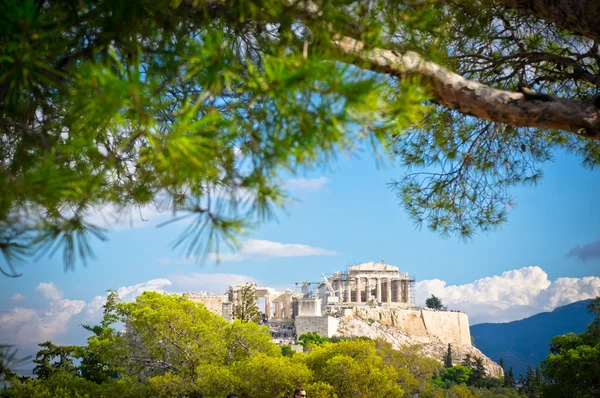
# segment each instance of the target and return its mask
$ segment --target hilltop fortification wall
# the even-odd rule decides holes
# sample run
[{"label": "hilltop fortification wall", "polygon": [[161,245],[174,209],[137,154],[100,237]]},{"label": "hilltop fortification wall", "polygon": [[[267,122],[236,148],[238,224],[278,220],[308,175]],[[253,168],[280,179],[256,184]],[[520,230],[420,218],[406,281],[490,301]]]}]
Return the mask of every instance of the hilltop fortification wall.
[{"label": "hilltop fortification wall", "polygon": [[441,311],[436,311],[425,309],[411,309],[399,308],[355,306],[352,315],[367,321],[372,320],[386,326],[391,326],[408,335],[414,340],[420,343],[428,343],[435,341],[452,344],[471,345],[471,339],[467,315],[459,312]]}]

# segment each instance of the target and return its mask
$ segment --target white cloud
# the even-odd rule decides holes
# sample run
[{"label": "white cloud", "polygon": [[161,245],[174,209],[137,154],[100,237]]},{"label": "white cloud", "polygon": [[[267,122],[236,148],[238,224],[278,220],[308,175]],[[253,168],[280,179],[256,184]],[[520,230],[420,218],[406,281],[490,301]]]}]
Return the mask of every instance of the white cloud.
[{"label": "white cloud", "polygon": [[486,322],[506,322],[523,318],[577,301],[595,297],[600,295],[600,277],[568,278],[560,278],[553,282],[548,279],[548,275],[538,266],[518,269],[504,272],[499,276],[486,277],[468,284],[447,286],[446,282],[438,279],[428,280],[417,282],[415,288],[417,304],[423,305],[426,298],[433,294],[441,298],[444,304],[448,305],[450,309],[457,309],[467,313],[471,324]]},{"label": "white cloud", "polygon": [[287,244],[265,240],[249,239],[242,245],[241,253],[247,255],[251,255],[275,257],[287,257],[310,256],[324,256],[336,255],[336,252],[317,247],[300,244]]},{"label": "white cloud", "polygon": [[55,301],[59,300],[63,298],[63,292],[52,282],[45,283],[41,281],[36,288],[36,291],[46,298],[50,300]]},{"label": "white cloud", "polygon": [[40,283],[36,289],[42,296],[48,300],[46,308],[39,310],[28,308],[16,307],[9,312],[0,316],[0,335],[5,336],[13,343],[18,344],[32,344],[54,339],[58,336],[66,332],[70,319],[81,312],[86,305],[85,301],[63,299],[63,294],[53,282],[47,283]]},{"label": "white cloud", "polygon": [[[17,307],[0,316],[0,335],[6,338],[9,343],[21,345],[35,344],[49,340],[55,340],[68,334],[70,330],[78,330],[72,322],[75,317],[80,316],[79,321],[83,320],[95,322],[101,318],[102,308],[106,300],[106,296],[96,296],[88,303],[82,300],[63,299],[63,292],[52,282],[47,283],[40,283],[35,290],[47,300],[45,307],[37,309]],[[129,286],[124,286],[117,289],[120,299],[124,301],[131,301],[144,291],[164,291],[164,288],[171,285],[171,280],[160,278]]]},{"label": "white cloud", "polygon": [[226,291],[230,285],[241,284],[251,282],[261,285],[261,282],[249,276],[237,274],[217,273],[208,274],[196,273],[190,274],[177,274],[170,277],[176,290],[183,292],[192,291],[206,291],[216,293],[222,293]]},{"label": "white cloud", "polygon": [[109,204],[97,209],[90,210],[85,216],[86,221],[96,226],[111,230],[136,229],[151,226],[155,226],[164,221],[170,216],[172,216],[172,212],[165,209],[159,209],[156,205],[152,204],[139,207],[134,207],[121,210],[114,206]]},{"label": "white cloud", "polygon": [[318,178],[296,178],[287,180],[286,183],[287,187],[292,191],[305,192],[317,192],[322,190],[329,181],[327,177],[322,176]]},{"label": "white cloud", "polygon": [[26,296],[23,295],[19,293],[17,293],[11,297],[11,300],[16,303],[24,300],[25,298],[26,300]]},{"label": "white cloud", "polygon": [[[166,287],[171,286],[172,282],[168,279],[164,278],[158,278],[134,285],[119,287],[116,291],[121,301],[132,301],[139,295],[145,291],[153,291],[164,292]],[[87,305],[87,319],[95,320],[99,320],[102,309],[106,301],[108,293],[101,296],[99,295],[95,296]]]},{"label": "white cloud", "polygon": [[[290,257],[313,256],[332,256],[337,255],[337,252],[318,247],[301,244],[288,244],[266,240],[250,239],[242,243],[239,253],[219,253],[218,256],[214,252],[209,254],[208,259],[216,261],[217,259],[221,262],[225,262],[240,261],[248,259],[275,257]],[[166,265],[175,263],[180,264],[192,264],[197,262],[197,257],[192,256],[182,258],[176,261],[168,258],[161,258],[156,261],[161,264]]]}]

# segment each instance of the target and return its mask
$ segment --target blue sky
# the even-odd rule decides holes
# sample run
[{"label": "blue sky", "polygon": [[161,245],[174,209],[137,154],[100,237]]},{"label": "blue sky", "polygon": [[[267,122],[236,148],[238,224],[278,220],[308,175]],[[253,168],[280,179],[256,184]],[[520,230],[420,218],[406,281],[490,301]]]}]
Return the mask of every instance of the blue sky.
[{"label": "blue sky", "polygon": [[[226,255],[222,264],[209,263],[199,266],[183,259],[180,252],[171,250],[170,244],[183,227],[180,223],[156,229],[156,224],[165,218],[148,215],[150,221],[143,223],[134,214],[135,228],[111,231],[108,242],[94,244],[97,258],[71,272],[63,272],[60,255],[21,267],[22,277],[14,279],[0,278],[0,330],[3,342],[15,342],[24,347],[31,346],[36,338],[48,337],[63,343],[83,343],[85,334],[72,332],[80,322],[97,319],[104,291],[119,288],[130,299],[145,288],[176,292],[202,290],[221,292],[228,283],[250,280],[283,289],[297,281],[318,281],[322,272],[327,274],[360,262],[384,260],[416,277],[419,300],[432,293],[441,296],[445,302],[470,314],[471,322],[512,320],[600,293],[600,212],[597,199],[600,195],[600,172],[583,169],[576,157],[560,154],[543,168],[544,177],[537,187],[514,189],[516,205],[501,230],[463,242],[455,238],[444,239],[424,228],[419,230],[404,212],[387,184],[403,172],[392,164],[379,168],[369,152],[358,158],[341,157],[325,170],[317,170],[292,177],[287,186],[296,199],[276,221],[268,222],[248,235],[244,253],[236,256]],[[579,246],[575,251],[587,261],[566,254]]]}]

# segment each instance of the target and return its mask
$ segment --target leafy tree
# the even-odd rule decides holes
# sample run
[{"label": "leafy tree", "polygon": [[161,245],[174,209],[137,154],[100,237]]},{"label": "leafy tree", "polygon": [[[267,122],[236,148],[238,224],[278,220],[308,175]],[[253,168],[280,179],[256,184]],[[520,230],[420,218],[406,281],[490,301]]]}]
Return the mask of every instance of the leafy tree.
[{"label": "leafy tree", "polygon": [[327,337],[323,337],[316,333],[309,332],[301,335],[298,338],[298,342],[302,345],[307,349],[312,345],[317,346],[325,344],[331,342]]},{"label": "leafy tree", "polygon": [[118,372],[118,368],[109,365],[110,360],[106,358],[107,354],[104,343],[109,342],[117,336],[116,325],[119,321],[119,316],[117,313],[117,304],[119,300],[117,292],[113,290],[109,290],[105,304],[103,306],[103,318],[99,325],[92,325],[82,324],[82,327],[93,333],[88,338],[88,346],[81,348],[79,354],[81,358],[81,362],[79,366],[79,372],[84,379],[98,383],[106,382],[117,377]]},{"label": "leafy tree", "polygon": [[77,375],[78,371],[74,363],[74,359],[76,358],[78,351],[78,347],[74,346],[58,346],[49,341],[39,344],[42,349],[38,351],[34,360],[33,361],[36,365],[33,369],[33,373],[40,379],[46,379],[60,372],[73,375]]},{"label": "leafy tree", "polygon": [[238,319],[243,322],[254,322],[259,323],[261,319],[261,313],[259,310],[255,292],[256,290],[256,284],[252,283],[249,283],[242,286],[236,293],[236,298],[232,310],[234,319]]},{"label": "leafy tree", "polygon": [[401,396],[405,393],[396,382],[398,375],[396,369],[385,364],[383,360],[376,352],[375,342],[364,340],[353,340],[349,341],[343,341],[333,344],[327,344],[316,346],[307,354],[299,358],[311,369],[316,380],[327,383],[333,387],[333,391],[340,397],[396,397]]},{"label": "leafy tree", "polygon": [[375,343],[377,354],[383,358],[384,364],[392,367],[396,369],[398,373],[398,383],[406,394],[426,394],[431,386],[431,380],[440,367],[439,363],[434,359],[425,357],[421,351],[421,347],[417,345],[409,346],[402,346],[397,350],[392,348],[392,344],[386,341],[377,339]]},{"label": "leafy tree", "polygon": [[444,357],[444,365],[446,368],[450,368],[453,366],[452,355],[452,350],[451,345],[452,344],[448,343],[448,347],[447,352]]},{"label": "leafy tree", "polygon": [[288,345],[282,345],[281,348],[281,355],[284,356],[289,357],[293,357],[293,356],[295,352],[292,348],[291,345],[287,344]]},{"label": "leafy tree", "polygon": [[463,359],[461,363],[461,365],[467,367],[467,368],[472,369],[474,364],[470,353],[467,353]]},{"label": "leafy tree", "polygon": [[530,398],[536,398],[540,397],[541,391],[541,381],[536,375],[536,373],[530,363],[527,367],[525,377],[521,377],[521,387],[519,388],[519,392],[524,395]]},{"label": "leafy tree", "polygon": [[443,307],[441,299],[432,294],[431,297],[427,298],[425,301],[426,307],[432,309],[441,310]]},{"label": "leafy tree", "polygon": [[108,398],[116,397],[131,398],[136,398],[141,396],[148,397],[157,396],[157,391],[153,389],[151,385],[137,383],[135,379],[124,378],[108,383],[98,384],[76,376],[70,373],[58,371],[46,379],[29,378],[24,380],[11,380],[11,387],[1,392],[2,397],[11,398],[77,398],[81,397]]},{"label": "leafy tree", "polygon": [[477,386],[481,386],[484,381],[486,377],[486,372],[485,368],[483,364],[483,359],[480,357],[476,357],[470,368],[472,371],[469,381],[469,385]]},{"label": "leafy tree", "polygon": [[540,166],[557,150],[574,152],[591,168],[600,161],[598,108],[594,96],[598,88],[600,71],[595,49],[600,37],[597,27],[597,2],[590,0],[539,0],[536,5],[508,0],[433,1],[416,4],[385,0],[346,2],[340,0],[299,2],[256,0],[242,3],[210,0],[155,1],[129,0],[127,8],[113,1],[89,2],[23,0],[1,3],[0,128],[0,243],[4,275],[17,275],[15,264],[35,253],[51,253],[62,245],[65,267],[72,268],[78,256],[88,258],[92,239],[105,240],[101,226],[86,217],[92,211],[106,208],[119,216],[154,204],[161,210],[190,220],[189,227],[173,244],[201,259],[224,242],[237,248],[239,235],[271,216],[273,209],[286,203],[281,173],[324,164],[341,152],[350,152],[369,144],[384,151],[400,163],[416,168],[392,183],[411,218],[441,233],[469,237],[478,230],[491,230],[506,220],[512,186],[535,183],[541,176]]},{"label": "leafy tree", "polygon": [[600,369],[597,365],[600,361],[600,335],[598,327],[600,323],[600,296],[590,302],[588,309],[595,317],[584,333],[577,335],[573,333],[555,337],[551,340],[550,353],[546,359],[542,361],[541,372],[547,382],[543,387],[544,394],[550,396],[563,396],[592,397],[600,395]]},{"label": "leafy tree", "polygon": [[239,320],[230,323],[206,309],[203,305],[194,303],[182,296],[145,292],[132,303],[117,303],[117,310],[126,323],[126,334],[112,338],[113,352],[111,365],[121,368],[123,372],[147,380],[157,389],[166,393],[188,394],[225,395],[237,381],[232,371],[234,364],[259,354],[273,357],[282,355],[279,347],[272,343],[268,329],[251,322],[243,322]]},{"label": "leafy tree", "polygon": [[473,372],[470,368],[465,366],[459,365],[449,368],[444,368],[439,374],[436,378],[438,384],[447,388],[449,388],[455,385],[464,385],[468,384],[470,379]]},{"label": "leafy tree", "polygon": [[309,384],[312,378],[312,372],[303,362],[295,361],[288,357],[268,357],[262,354],[252,357],[247,361],[239,362],[234,366],[233,371],[241,380],[236,390],[240,392],[239,396],[252,397],[288,397],[295,388]]},{"label": "leafy tree", "polygon": [[445,396],[449,398],[477,398],[477,395],[470,389],[466,386],[462,385],[456,385],[451,387]]},{"label": "leafy tree", "polygon": [[489,389],[482,389],[478,390],[479,396],[481,398],[517,398],[522,397],[515,388],[511,388],[493,387]]},{"label": "leafy tree", "polygon": [[503,386],[509,388],[516,388],[516,381],[514,376],[514,372],[511,366],[508,371],[504,373],[504,381]]}]

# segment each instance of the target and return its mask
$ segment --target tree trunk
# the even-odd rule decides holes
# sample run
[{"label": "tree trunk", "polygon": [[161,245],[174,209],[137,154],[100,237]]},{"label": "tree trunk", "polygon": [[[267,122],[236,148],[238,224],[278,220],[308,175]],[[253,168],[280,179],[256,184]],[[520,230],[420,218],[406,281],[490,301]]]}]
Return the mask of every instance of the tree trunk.
[{"label": "tree trunk", "polygon": [[542,94],[513,92],[496,89],[467,79],[439,65],[429,61],[413,51],[399,54],[394,51],[379,48],[365,49],[363,43],[348,37],[342,37],[333,42],[342,54],[353,54],[357,65],[381,73],[402,77],[413,75],[420,75],[429,83],[431,95],[438,104],[466,115],[494,122],[503,123],[517,127],[527,127],[564,130],[595,139],[600,139],[600,111],[596,105],[600,101],[563,99]]}]

